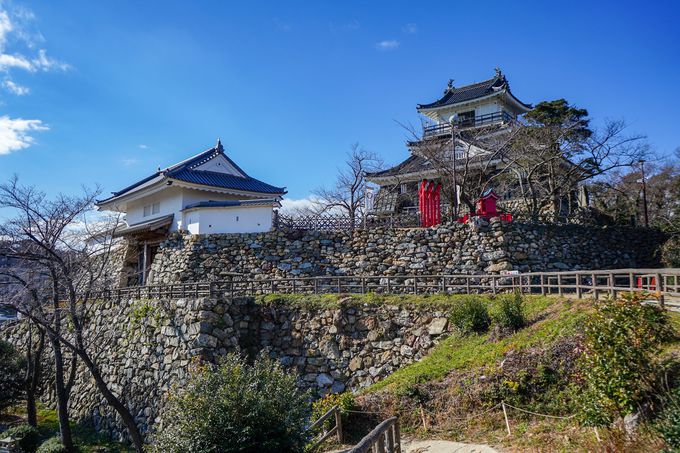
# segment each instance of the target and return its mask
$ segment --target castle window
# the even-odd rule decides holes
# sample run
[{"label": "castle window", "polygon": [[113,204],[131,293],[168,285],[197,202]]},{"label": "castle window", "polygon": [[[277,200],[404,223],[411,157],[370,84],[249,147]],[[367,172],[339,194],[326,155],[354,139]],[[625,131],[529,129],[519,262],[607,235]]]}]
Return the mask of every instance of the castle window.
[{"label": "castle window", "polygon": [[160,203],[158,202],[156,203],[151,204],[153,205],[148,205],[144,206],[143,211],[143,216],[146,217],[153,214],[158,214],[160,211]]},{"label": "castle window", "polygon": [[400,183],[400,193],[402,194],[407,193],[407,185],[406,183],[402,183],[401,185]]},{"label": "castle window", "polygon": [[475,111],[473,110],[471,111],[461,112],[459,115],[459,120],[462,126],[463,125],[474,125],[475,119]]}]

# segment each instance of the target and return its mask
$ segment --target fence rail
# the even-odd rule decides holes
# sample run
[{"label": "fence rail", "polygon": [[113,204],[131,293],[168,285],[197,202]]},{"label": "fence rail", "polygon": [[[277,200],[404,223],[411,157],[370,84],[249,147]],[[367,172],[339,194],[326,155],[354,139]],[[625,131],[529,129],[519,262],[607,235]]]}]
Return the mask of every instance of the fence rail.
[{"label": "fence rail", "polygon": [[680,299],[680,269],[676,268],[664,269],[629,269],[547,272],[535,272],[516,274],[389,275],[377,276],[331,276],[252,279],[242,275],[230,276],[227,280],[142,286],[101,291],[91,297],[100,299],[147,298],[152,299],[197,297],[228,298],[273,294],[364,294],[368,293],[385,294],[461,294],[498,293],[518,291],[524,294],[558,295],[597,298],[606,294],[614,296],[623,292],[638,292],[655,293],[662,304],[667,300]]},{"label": "fence rail", "polygon": [[276,210],[273,223],[273,227],[278,230],[297,230],[320,231],[348,231],[357,229],[392,228],[412,228],[421,226],[420,217],[418,212],[404,212],[396,214],[384,215],[369,215],[365,217],[358,215],[353,219],[347,215],[339,214],[305,215],[297,215],[293,216],[280,213]]},{"label": "fence rail", "polygon": [[398,420],[396,416],[382,422],[361,440],[357,445],[350,449],[348,453],[366,453],[370,452],[379,453],[401,453],[401,439]]},{"label": "fence rail", "polygon": [[313,443],[309,448],[310,452],[314,450],[326,440],[335,435],[339,444],[343,444],[342,423],[341,414],[339,406],[335,405],[311,425],[307,428],[306,432],[312,432],[319,428],[323,428],[326,421],[334,417],[335,425],[330,430],[322,431],[316,439],[314,439]]}]

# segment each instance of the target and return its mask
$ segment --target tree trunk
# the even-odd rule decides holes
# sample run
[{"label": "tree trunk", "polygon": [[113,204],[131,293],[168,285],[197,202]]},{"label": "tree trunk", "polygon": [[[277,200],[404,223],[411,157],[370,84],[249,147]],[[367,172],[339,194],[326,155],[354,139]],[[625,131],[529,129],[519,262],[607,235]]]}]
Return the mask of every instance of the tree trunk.
[{"label": "tree trunk", "polygon": [[[37,418],[36,397],[38,386],[40,385],[41,371],[41,359],[45,344],[44,337],[45,335],[43,329],[38,329],[39,338],[37,347],[34,351],[30,342],[27,355],[27,373],[25,385],[26,389],[26,398],[27,420],[29,425],[37,427]],[[31,335],[29,330],[29,336]]]},{"label": "tree trunk", "polygon": [[129,433],[136,452],[143,453],[144,449],[144,441],[132,415],[128,409],[110,390],[98,369],[84,350],[79,349],[77,353],[92,375],[98,388],[106,400],[121,417]]},{"label": "tree trunk", "polygon": [[55,360],[55,389],[57,404],[57,410],[60,429],[60,435],[62,443],[69,452],[75,452],[69,421],[68,410],[68,398],[65,387],[63,364],[63,356],[59,339],[53,335],[50,335],[50,342],[52,346]]}]

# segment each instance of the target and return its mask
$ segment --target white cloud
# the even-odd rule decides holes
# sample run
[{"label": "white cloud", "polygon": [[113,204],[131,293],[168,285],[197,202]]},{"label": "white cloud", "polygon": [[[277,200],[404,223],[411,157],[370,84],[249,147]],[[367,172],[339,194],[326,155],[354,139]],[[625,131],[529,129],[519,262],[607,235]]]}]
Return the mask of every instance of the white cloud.
[{"label": "white cloud", "polygon": [[399,46],[400,45],[399,41],[395,40],[383,40],[376,44],[376,48],[381,51],[396,50]]},{"label": "white cloud", "polygon": [[332,33],[350,33],[355,31],[361,28],[361,23],[355,18],[347,22],[338,24],[331,22],[329,24],[329,28]]},{"label": "white cloud", "polygon": [[6,11],[0,11],[0,49],[4,49],[9,33],[13,30],[13,26],[11,21]]},{"label": "white cloud", "polygon": [[[35,16],[29,9],[0,0],[0,72],[4,73],[3,79],[0,86],[10,93],[18,95],[25,95],[30,92],[29,88],[14,82],[11,74],[18,70],[31,72],[64,71],[71,69],[69,65],[48,56],[45,48],[38,48],[45,40],[41,33],[34,28]],[[0,116],[0,155],[5,155],[28,147],[34,143],[33,133],[49,130],[48,126],[38,119],[11,118],[7,115]]]},{"label": "white cloud", "polygon": [[0,117],[0,155],[4,155],[19,150],[26,148],[34,143],[34,138],[28,133],[35,132],[44,131],[50,128],[43,124],[41,120],[31,119],[33,120],[27,120],[20,118],[13,119],[5,115]]},{"label": "white cloud", "polygon": [[139,159],[133,157],[131,158],[126,158],[122,159],[122,161],[123,165],[128,166],[132,166],[137,164],[138,162],[139,164]]},{"label": "white cloud", "polygon": [[281,212],[284,213],[289,214],[302,211],[314,210],[317,206],[318,201],[314,196],[310,196],[302,199],[283,199],[281,202]]},{"label": "white cloud", "polygon": [[286,32],[290,32],[292,30],[292,26],[289,24],[284,22],[278,18],[274,18],[273,21],[276,28],[280,31]]},{"label": "white cloud", "polygon": [[29,25],[35,18],[32,12],[24,8],[16,8],[12,11],[0,10],[0,71],[8,72],[14,68],[31,72],[59,70],[64,71],[70,69],[69,65],[47,56],[47,51],[43,48],[39,49],[36,55],[28,55],[18,51],[11,52],[7,50],[10,42],[14,44],[24,43],[30,54],[36,45],[44,41],[44,37],[38,32],[29,30]]},{"label": "white cloud", "polygon": [[32,62],[35,69],[39,69],[45,71],[56,70],[65,71],[70,69],[70,65],[51,58],[47,56],[45,49],[40,49],[36,58],[34,58]]},{"label": "white cloud", "polygon": [[137,146],[141,149],[148,149],[149,147],[145,144],[140,144]]},{"label": "white cloud", "polygon": [[28,87],[23,86],[16,83],[11,80],[7,79],[2,84],[4,88],[8,91],[12,93],[20,96],[28,94],[30,91]]},{"label": "white cloud", "polygon": [[418,29],[417,25],[414,23],[407,23],[402,29],[403,32],[407,34],[413,34],[417,33]]},{"label": "white cloud", "polygon": [[16,68],[26,70],[32,72],[36,71],[33,65],[28,59],[23,56],[19,54],[12,55],[3,53],[0,53],[0,71],[8,71],[9,69]]}]

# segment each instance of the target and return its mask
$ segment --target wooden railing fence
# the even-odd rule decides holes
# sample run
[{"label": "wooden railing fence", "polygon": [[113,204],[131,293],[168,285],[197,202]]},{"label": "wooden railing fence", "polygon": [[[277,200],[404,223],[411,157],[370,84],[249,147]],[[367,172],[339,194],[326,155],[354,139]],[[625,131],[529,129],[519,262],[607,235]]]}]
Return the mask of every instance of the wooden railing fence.
[{"label": "wooden railing fence", "polygon": [[401,453],[401,439],[399,425],[397,417],[392,417],[382,422],[368,434],[355,446],[348,451],[348,453]]},{"label": "wooden railing fence", "polygon": [[342,426],[342,422],[340,408],[336,405],[329,410],[311,425],[307,428],[306,432],[312,432],[319,428],[323,428],[326,421],[334,417],[335,425],[330,430],[321,432],[310,447],[310,450],[314,450],[326,440],[335,435],[337,436],[337,440],[339,444],[343,444]]},{"label": "wooden railing fence", "polygon": [[387,275],[379,276],[326,276],[252,279],[246,276],[231,276],[226,280],[202,282],[189,282],[114,289],[97,292],[91,298],[118,300],[126,298],[147,299],[166,299],[196,297],[228,298],[272,294],[364,294],[368,293],[385,294],[473,294],[488,293],[492,294],[518,291],[524,294],[556,295],[598,298],[606,294],[614,296],[622,292],[654,293],[660,303],[680,301],[680,268],[665,269],[632,269],[544,272],[535,272],[516,274]]},{"label": "wooden railing fence", "polygon": [[419,212],[408,212],[390,215],[380,216],[369,215],[365,218],[358,215],[353,221],[348,215],[338,214],[304,215],[287,215],[276,212],[273,223],[274,229],[281,230],[333,231],[348,231],[357,229],[394,228],[409,228],[421,226]]}]

